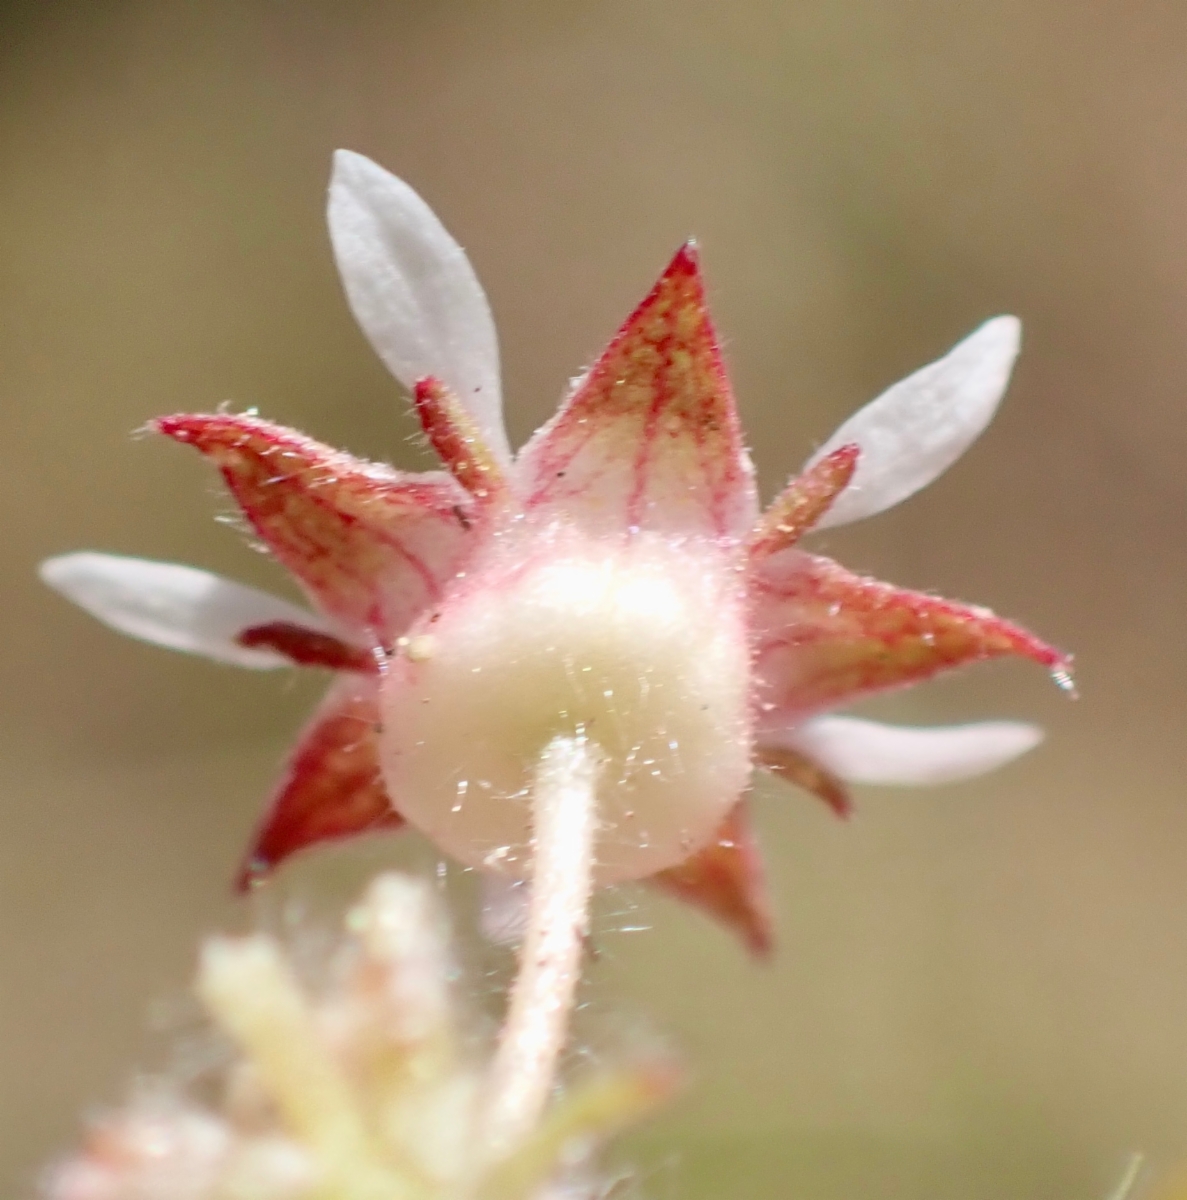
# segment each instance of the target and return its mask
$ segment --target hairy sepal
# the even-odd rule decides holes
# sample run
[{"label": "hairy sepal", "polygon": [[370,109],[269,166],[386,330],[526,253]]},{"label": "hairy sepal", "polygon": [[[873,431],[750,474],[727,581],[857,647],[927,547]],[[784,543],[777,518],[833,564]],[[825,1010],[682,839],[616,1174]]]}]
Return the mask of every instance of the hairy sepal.
[{"label": "hairy sepal", "polygon": [[813,713],[847,705],[863,697],[920,682],[943,671],[974,662],[1010,655],[1026,657],[1049,669],[1063,683],[1071,666],[1068,657],[1022,628],[995,615],[990,610],[900,588],[850,572],[829,559],[790,549],[765,559],[751,572],[750,613],[755,649],[756,694],[762,727],[781,727]]},{"label": "hairy sepal", "polygon": [[638,530],[723,538],[743,537],[758,515],[752,468],[742,440],[736,408],[708,311],[695,246],[682,247],[651,291],[574,390],[557,415],[531,438],[517,462],[517,481],[529,512],[560,513],[593,533],[620,533]]},{"label": "hairy sepal", "polygon": [[752,562],[757,563],[773,554],[791,547],[820,522],[848,485],[855,471],[860,452],[856,444],[847,444],[840,447],[806,469],[792,481],[763,514],[750,538],[750,554]]},{"label": "hairy sepal", "polygon": [[405,823],[388,798],[381,775],[378,756],[378,692],[375,680],[361,675],[343,675],[333,685],[298,740],[280,782],[255,833],[235,885],[242,891],[265,880],[289,856],[322,843],[344,840],[367,833],[396,830]]},{"label": "hairy sepal", "polygon": [[290,429],[251,416],[232,414],[182,414],[157,419],[152,426],[173,439],[196,447],[216,464],[236,501],[262,542],[297,578],[320,609],[380,643],[389,644],[427,607],[436,602],[469,551],[470,497],[444,474],[406,474],[335,451]]},{"label": "hairy sepal", "polygon": [[747,802],[742,799],[727,816],[710,842],[679,865],[659,873],[646,882],[683,902],[701,910],[740,938],[753,955],[761,959],[769,956],[773,945],[772,919],[763,865]]}]

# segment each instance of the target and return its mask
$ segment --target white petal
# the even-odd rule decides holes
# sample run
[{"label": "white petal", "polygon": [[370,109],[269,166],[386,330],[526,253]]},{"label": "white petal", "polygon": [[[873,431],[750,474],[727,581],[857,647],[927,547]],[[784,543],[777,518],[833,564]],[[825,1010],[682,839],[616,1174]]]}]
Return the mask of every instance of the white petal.
[{"label": "white petal", "polygon": [[904,785],[940,784],[973,777],[996,769],[1035,747],[1043,738],[1042,730],[1031,724],[1007,721],[992,721],[943,727],[894,726],[852,717],[826,716],[813,719],[786,735],[786,741],[835,774],[853,783]]},{"label": "white petal", "polygon": [[491,942],[498,945],[516,944],[522,941],[527,928],[530,888],[529,882],[484,872],[481,876],[481,902],[480,927],[485,937]]},{"label": "white petal", "polygon": [[332,632],[322,619],[302,608],[258,590],[189,566],[92,552],[78,552],[49,559],[42,563],[39,574],[45,583],[112,628],[144,641],[244,667],[263,669],[293,665],[289,659],[269,650],[244,648],[234,640],[239,633],[252,626],[281,621],[324,632]]},{"label": "white petal", "polygon": [[861,452],[853,479],[816,528],[842,525],[881,512],[904,500],[936,479],[973,443],[990,422],[1005,391],[1020,345],[1021,324],[1014,316],[1000,316],[985,323],[943,357],[893,386],[848,419],[812,458],[808,465],[846,444],[857,443]]},{"label": "white petal", "polygon": [[352,311],[377,353],[400,382],[411,391],[418,379],[431,375],[443,381],[461,400],[484,433],[494,453],[506,461],[510,456],[502,415],[498,345],[494,323],[485,294],[466,255],[425,202],[408,185],[362,155],[342,150],[335,151],[328,207],[328,223],[336,261]]}]

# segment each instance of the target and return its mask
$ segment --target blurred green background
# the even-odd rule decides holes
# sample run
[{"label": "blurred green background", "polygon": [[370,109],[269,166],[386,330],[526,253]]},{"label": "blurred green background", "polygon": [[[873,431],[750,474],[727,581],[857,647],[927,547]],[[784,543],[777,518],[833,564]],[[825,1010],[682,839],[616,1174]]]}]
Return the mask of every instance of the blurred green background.
[{"label": "blurred green background", "polygon": [[[824,538],[825,549],[856,569],[993,605],[1077,653],[1082,700],[1071,704],[1033,667],[986,667],[871,709],[890,718],[939,722],[999,714],[1040,720],[1052,733],[1043,749],[993,778],[931,792],[866,791],[850,828],[790,790],[764,793],[759,814],[779,917],[779,957],[763,969],[697,916],[634,894],[606,902],[591,1010],[670,1034],[696,1072],[684,1100],[634,1148],[651,1196],[898,1200],[1103,1198],[1135,1149],[1160,1169],[1187,1160],[1187,809],[1182,701],[1187,645],[1187,6],[1167,0],[990,0],[976,5],[930,0],[609,0],[603,3],[308,0],[30,0],[0,4],[0,500],[4,511],[0,727],[0,1182],[6,1195],[30,1191],[40,1163],[75,1140],[80,1113],[121,1096],[130,1072],[191,1019],[184,993],[201,932],[249,920],[226,885],[286,743],[321,686],[317,679],[240,673],[119,639],[36,584],[39,558],[83,546],[191,562],[276,589],[282,575],[212,517],[230,508],[197,455],[132,433],[150,415],[231,401],[371,457],[419,465],[409,414],[346,312],[322,224],[329,153],[340,144],[367,153],[415,184],[469,249],[500,321],[512,436],[523,439],[641,296],[680,240],[696,233],[765,492],[771,493],[850,410],[999,310],[1020,313],[1028,333],[1015,384],[995,426],[954,471],[900,510]],[[415,848],[374,845],[301,863],[260,902],[271,921],[291,902],[330,906],[377,862],[417,856]]]}]

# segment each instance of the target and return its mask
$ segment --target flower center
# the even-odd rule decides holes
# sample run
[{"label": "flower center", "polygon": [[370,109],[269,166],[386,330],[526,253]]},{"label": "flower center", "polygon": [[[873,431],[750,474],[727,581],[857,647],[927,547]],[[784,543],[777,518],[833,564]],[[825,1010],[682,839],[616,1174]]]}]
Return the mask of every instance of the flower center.
[{"label": "flower center", "polygon": [[750,768],[749,667],[738,581],[730,558],[714,545],[674,544],[644,533],[624,542],[591,539],[562,526],[543,530],[518,528],[499,539],[488,557],[459,581],[444,605],[412,630],[384,679],[381,757],[387,787],[400,811],[440,846],[465,863],[523,878],[530,871],[530,779],[541,752],[556,736],[586,736],[601,750],[595,875],[599,885],[648,875],[679,863],[709,840],[746,785]]}]

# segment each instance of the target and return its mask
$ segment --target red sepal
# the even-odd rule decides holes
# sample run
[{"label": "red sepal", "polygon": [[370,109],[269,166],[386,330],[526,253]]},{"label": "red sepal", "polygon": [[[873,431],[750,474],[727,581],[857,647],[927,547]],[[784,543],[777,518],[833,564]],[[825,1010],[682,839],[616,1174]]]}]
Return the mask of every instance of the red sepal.
[{"label": "red sepal", "polygon": [[948,668],[1007,655],[1021,655],[1049,668],[1061,682],[1071,666],[1068,657],[1020,627],[998,617],[989,610],[899,588],[849,572],[831,560],[788,549],[756,564],[751,576],[751,628],[754,639],[759,723],[787,724],[806,715],[849,705],[864,696],[920,682]]},{"label": "red sepal", "polygon": [[165,416],[152,423],[155,429],[179,441],[195,446],[214,461],[254,530],[281,563],[297,577],[320,609],[389,646],[423,610],[440,599],[443,584],[456,572],[468,551],[470,497],[452,479],[440,473],[406,474],[338,452],[292,430],[249,416],[228,413]]},{"label": "red sepal", "polygon": [[246,648],[267,648],[283,655],[299,666],[319,667],[331,670],[375,674],[378,668],[374,654],[329,634],[286,621],[277,621],[249,627],[238,634],[235,640]]},{"label": "red sepal", "polygon": [[405,823],[387,797],[380,772],[378,756],[378,692],[374,680],[354,675],[336,681],[299,739],[280,784],[254,836],[250,850],[235,882],[238,890],[245,890],[267,877],[282,862],[295,853],[323,842],[343,839],[369,832],[396,829]]},{"label": "red sepal", "polygon": [[856,469],[860,451],[856,444],[845,444],[804,471],[790,483],[763,514],[751,538],[750,555],[754,563],[793,545],[821,519],[849,483]]},{"label": "red sepal", "polygon": [[471,416],[444,384],[434,377],[425,377],[416,382],[413,395],[415,407],[427,438],[451,474],[476,500],[488,502],[504,496],[507,482],[503,469],[485,442],[479,428]]},{"label": "red sepal", "polygon": [[695,248],[689,243],[679,251],[652,290],[575,389],[558,414],[535,434],[520,455],[516,476],[528,510],[556,511],[599,534],[644,530],[728,538],[745,536],[757,514],[752,471],[742,440],[736,408],[708,312]]},{"label": "red sepal", "polygon": [[646,881],[683,901],[702,910],[739,936],[756,957],[767,958],[773,946],[772,921],[765,881],[765,873],[746,802],[742,800],[730,812],[711,843],[678,866],[657,874]]},{"label": "red sepal", "polygon": [[799,751],[783,747],[765,746],[760,743],[755,750],[755,757],[758,764],[774,775],[816,796],[839,818],[846,820],[853,815],[854,807],[845,782]]}]

